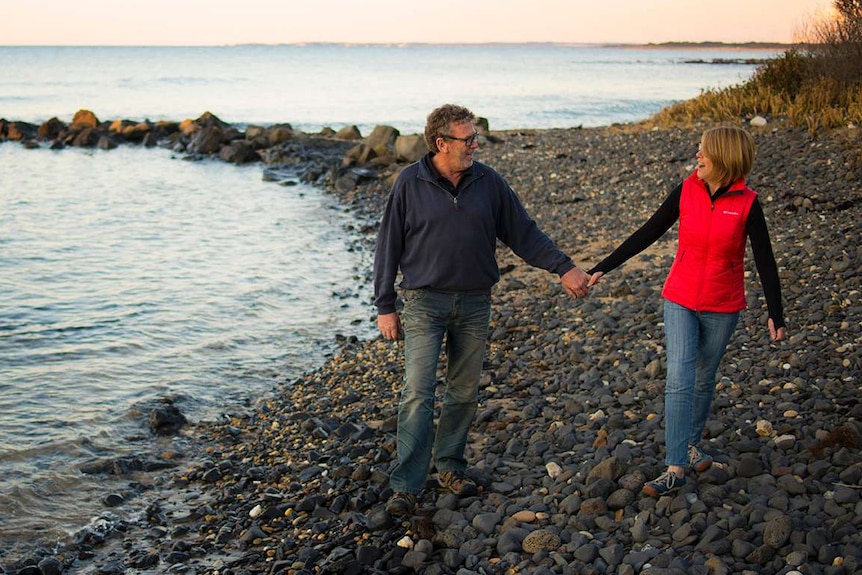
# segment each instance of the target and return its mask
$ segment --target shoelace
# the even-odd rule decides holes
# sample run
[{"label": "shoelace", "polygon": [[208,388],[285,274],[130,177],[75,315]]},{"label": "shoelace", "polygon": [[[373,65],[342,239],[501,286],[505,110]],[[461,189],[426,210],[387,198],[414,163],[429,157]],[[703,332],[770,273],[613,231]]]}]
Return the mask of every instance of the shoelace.
[{"label": "shoelace", "polygon": [[655,482],[662,482],[669,488],[673,487],[673,485],[678,477],[675,474],[669,471],[667,471],[659,477]]},{"label": "shoelace", "polygon": [[689,461],[693,463],[701,459],[701,452],[696,446],[692,445],[689,448]]}]

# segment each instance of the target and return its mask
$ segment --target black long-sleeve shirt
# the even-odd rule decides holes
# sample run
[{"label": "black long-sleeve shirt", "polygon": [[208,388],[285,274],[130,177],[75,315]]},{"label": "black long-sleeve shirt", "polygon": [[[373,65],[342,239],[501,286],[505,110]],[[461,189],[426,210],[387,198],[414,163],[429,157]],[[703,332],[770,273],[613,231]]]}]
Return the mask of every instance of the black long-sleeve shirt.
[{"label": "black long-sleeve shirt", "polygon": [[[757,270],[764,290],[769,315],[777,329],[785,326],[779,276],[762,207],[756,198],[750,211],[746,225],[748,237],[751,244]],[[621,244],[607,257],[589,271],[590,274],[597,272],[607,273],[618,267],[650,246],[661,237],[676,223],[680,216],[680,202],[682,190],[681,182],[667,197],[649,220]],[[718,189],[714,197],[724,194],[728,188]]]}]

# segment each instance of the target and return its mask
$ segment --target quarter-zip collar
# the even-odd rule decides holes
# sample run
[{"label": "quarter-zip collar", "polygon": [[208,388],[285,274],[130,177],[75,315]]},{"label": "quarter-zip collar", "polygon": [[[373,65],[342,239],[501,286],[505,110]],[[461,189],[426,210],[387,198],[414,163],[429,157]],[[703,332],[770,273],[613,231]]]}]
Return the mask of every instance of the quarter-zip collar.
[{"label": "quarter-zip collar", "polygon": [[433,153],[429,152],[423,157],[421,162],[423,170],[420,170],[419,177],[440,184],[454,195],[458,195],[458,192],[466,186],[466,184],[472,181],[477,172],[475,160],[470,167],[463,171],[457,187],[453,186],[450,180],[441,174],[432,161]]},{"label": "quarter-zip collar", "polygon": [[459,195],[469,186],[483,175],[481,170],[475,161],[468,169],[463,172],[457,187],[453,186],[450,180],[441,174],[434,165],[431,159],[434,154],[430,152],[424,156],[420,162],[420,169],[418,173],[418,178],[425,180],[434,184],[449,195],[456,210],[458,209]]}]

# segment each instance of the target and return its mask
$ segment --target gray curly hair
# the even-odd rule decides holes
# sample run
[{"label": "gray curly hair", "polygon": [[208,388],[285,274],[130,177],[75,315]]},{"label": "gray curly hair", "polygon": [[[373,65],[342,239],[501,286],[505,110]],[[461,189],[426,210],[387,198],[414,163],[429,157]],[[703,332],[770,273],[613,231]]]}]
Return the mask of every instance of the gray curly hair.
[{"label": "gray curly hair", "polygon": [[456,124],[466,122],[472,123],[476,116],[468,109],[462,106],[451,104],[445,104],[435,109],[428,115],[424,132],[424,138],[427,146],[430,151],[435,153],[439,152],[436,142],[437,138],[444,135],[451,136],[447,131],[451,124]]}]

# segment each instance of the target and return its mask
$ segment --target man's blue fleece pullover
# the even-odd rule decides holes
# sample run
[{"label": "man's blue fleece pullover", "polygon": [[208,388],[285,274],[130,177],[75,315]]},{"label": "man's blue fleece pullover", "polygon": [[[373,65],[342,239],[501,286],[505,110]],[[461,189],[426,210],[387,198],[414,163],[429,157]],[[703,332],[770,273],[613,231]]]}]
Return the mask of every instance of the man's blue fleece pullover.
[{"label": "man's blue fleece pullover", "polygon": [[421,160],[403,168],[390,193],[382,220],[377,241],[374,266],[374,302],[380,315],[396,311],[395,281],[399,268],[402,276],[400,287],[407,289],[427,288],[443,292],[467,294],[487,294],[500,277],[495,254],[498,239],[530,265],[562,275],[576,266],[537,225],[527,213],[517,196],[505,180],[490,167],[475,161],[459,183],[456,196],[441,181],[428,153]]}]

